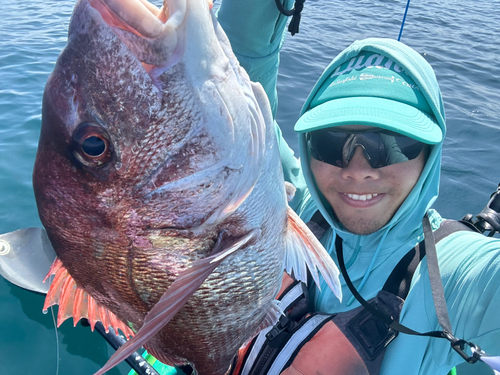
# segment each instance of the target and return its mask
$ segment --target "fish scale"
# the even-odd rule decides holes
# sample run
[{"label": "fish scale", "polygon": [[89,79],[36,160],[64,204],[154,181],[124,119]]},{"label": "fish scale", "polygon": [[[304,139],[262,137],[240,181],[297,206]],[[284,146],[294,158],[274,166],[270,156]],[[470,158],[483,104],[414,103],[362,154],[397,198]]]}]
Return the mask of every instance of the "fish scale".
[{"label": "fish scale", "polygon": [[[61,264],[56,277],[67,277],[66,285],[76,285],[75,295],[57,288],[47,294],[46,307],[58,303],[77,320],[80,316],[122,329],[119,321],[136,329],[135,336],[114,355],[98,374],[103,373],[143,345],[160,360],[171,365],[190,365],[201,375],[221,375],[228,371],[240,346],[281,313],[274,302],[285,269],[303,269],[307,261],[315,276],[317,267],[333,289],[338,292],[338,272],[332,260],[307,228],[287,206],[284,184],[270,107],[262,87],[252,83],[233,55],[227,39],[210,12],[206,0],[165,0],[164,7],[170,10],[167,14],[142,0],[80,0],[75,7],[69,30],[68,44],[58,60],[45,88],[42,115],[42,126],[33,177],[33,183],[40,217]],[[99,143],[104,151],[98,153],[86,148],[85,141]],[[286,257],[298,264],[285,264],[285,251],[295,255]],[[88,302],[79,304],[82,295],[88,296]],[[140,33],[156,34],[154,40]],[[64,314],[58,324],[71,315]]]}]

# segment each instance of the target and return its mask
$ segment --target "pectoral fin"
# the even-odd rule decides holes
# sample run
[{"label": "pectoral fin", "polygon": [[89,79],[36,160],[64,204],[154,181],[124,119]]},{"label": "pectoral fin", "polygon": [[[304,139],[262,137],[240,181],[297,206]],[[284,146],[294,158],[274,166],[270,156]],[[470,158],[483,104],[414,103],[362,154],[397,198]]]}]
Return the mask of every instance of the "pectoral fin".
[{"label": "pectoral fin", "polygon": [[166,325],[184,305],[188,300],[222,261],[246,244],[254,235],[253,231],[236,242],[228,245],[222,241],[220,235],[219,240],[215,246],[211,256],[193,262],[192,266],[181,273],[155,306],[150,311],[146,316],[143,325],[133,338],[117,350],[104,366],[95,375],[101,375],[113,368],[146,343]]},{"label": "pectoral fin", "polygon": [[341,288],[339,278],[339,271],[332,259],[321,244],[309,229],[292,209],[288,208],[288,231],[286,241],[285,264],[285,269],[288,274],[293,275],[295,279],[307,283],[307,269],[309,269],[315,283],[319,286],[319,271],[334,294],[340,299],[342,298]]}]

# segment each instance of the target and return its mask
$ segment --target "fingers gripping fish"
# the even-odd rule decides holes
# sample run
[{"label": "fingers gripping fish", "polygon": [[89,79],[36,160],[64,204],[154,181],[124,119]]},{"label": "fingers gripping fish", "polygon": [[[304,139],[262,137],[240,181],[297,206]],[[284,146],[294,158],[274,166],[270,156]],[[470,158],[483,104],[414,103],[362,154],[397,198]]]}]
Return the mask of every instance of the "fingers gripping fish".
[{"label": "fingers gripping fish", "polygon": [[134,338],[99,373],[106,371],[142,344],[160,360],[171,365],[191,364],[201,375],[219,375],[227,372],[240,346],[265,325],[275,321],[280,312],[274,302],[284,269],[305,278],[306,263],[317,282],[318,270],[339,296],[338,271],[329,256],[296,215],[288,208],[271,112],[263,89],[250,81],[232,53],[228,40],[210,11],[206,0],[167,0],[160,9],[144,0],[79,0],[75,8],[69,29],[68,44],[60,56],[45,88],[43,103],[42,126],[33,179],[39,214],[58,257],[51,271],[56,275],[44,307],[59,303],[59,324],[72,315],[75,323],[84,316],[93,324],[98,320]]}]

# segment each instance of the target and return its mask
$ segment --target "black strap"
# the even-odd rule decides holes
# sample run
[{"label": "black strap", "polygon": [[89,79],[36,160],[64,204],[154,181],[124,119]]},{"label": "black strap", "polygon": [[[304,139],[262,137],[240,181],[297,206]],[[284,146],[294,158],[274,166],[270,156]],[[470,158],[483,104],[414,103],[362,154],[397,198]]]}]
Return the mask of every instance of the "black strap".
[{"label": "black strap", "polygon": [[306,0],[295,0],[294,7],[290,10],[285,9],[282,4],[280,0],[275,0],[276,5],[280,13],[288,17],[293,16],[288,28],[288,30],[292,36],[299,32],[299,26],[301,18],[301,14],[305,1]]},{"label": "black strap", "polygon": [[[307,301],[307,289],[303,283],[295,281],[280,295],[283,310],[287,311],[287,315],[282,316],[277,324],[271,328],[260,333],[253,341],[246,353],[244,361],[245,365],[242,369],[242,375],[259,375],[267,373],[271,370],[280,372],[289,366],[300,349],[328,321],[334,316],[312,314],[308,319],[300,319],[308,311],[307,307],[303,302]],[[384,286],[383,290],[396,295],[404,300],[407,296],[413,275],[421,260],[426,254],[426,241],[423,241],[405,255],[391,273]],[[398,331],[411,334],[443,337],[443,331],[435,331],[422,334],[414,331],[402,325],[391,316],[375,307],[363,299],[356,290],[347,274],[343,259],[342,240],[337,236],[336,245],[340,268],[351,291],[365,308],[367,314],[372,314],[376,316],[383,322],[394,329],[391,338],[395,337]],[[469,229],[462,224],[455,221],[445,221],[433,235],[428,218],[424,224],[424,233],[426,238],[434,237],[437,242],[456,231]],[[318,210],[307,224],[319,240],[330,226]],[[450,324],[445,328],[446,322],[442,323],[442,316],[447,317],[446,304],[444,312],[440,311],[441,305],[437,302],[438,319],[447,332],[451,332]],[[432,291],[436,290],[435,284],[440,282],[439,269],[436,280],[431,276]],[[436,275],[435,269],[430,266],[429,275]],[[435,254],[435,248],[431,248],[430,252]],[[439,293],[434,300],[439,300]],[[444,302],[444,291],[441,298]],[[294,315],[295,310],[300,311]],[[313,320],[308,320],[314,316]]]},{"label": "black strap", "polygon": [[448,313],[444,291],[439,269],[434,236],[430,222],[427,214],[426,214],[423,221],[424,240],[426,245],[427,258],[428,272],[430,281],[434,304],[440,326],[445,330],[450,333],[452,332],[451,324]]},{"label": "black strap", "polygon": [[[370,305],[358,292],[355,288],[347,272],[344,261],[342,240],[338,235],[335,242],[339,267],[349,289],[354,296],[367,310],[394,329],[400,332],[407,334],[421,336],[427,336],[447,339],[451,344],[452,348],[465,359],[468,363],[474,363],[478,361],[480,357],[480,348],[476,345],[462,339],[458,339],[453,335],[445,300],[443,287],[439,271],[437,256],[435,246],[435,240],[427,213],[423,219],[424,235],[424,244],[427,257],[428,270],[435,307],[439,323],[443,331],[432,331],[421,333],[413,330],[401,324],[390,316]],[[470,358],[464,350],[465,344],[475,348],[474,355]],[[471,230],[466,226],[462,225],[460,230]],[[447,224],[451,230],[451,225],[455,226],[455,224]],[[445,237],[440,235],[439,240]]]},{"label": "black strap", "polygon": [[387,279],[382,289],[396,295],[404,300],[405,300],[408,294],[411,283],[414,273],[418,265],[425,255],[425,244],[423,243],[418,244],[404,256],[393,270]]},{"label": "black strap", "polygon": [[[404,300],[408,294],[411,283],[414,273],[420,262],[426,254],[425,241],[423,241],[418,244],[403,257],[394,269],[388,278],[382,289],[396,295]],[[453,220],[447,220],[442,222],[439,228],[434,233],[433,231],[434,240],[436,244],[449,235],[454,232],[471,230],[469,226],[461,222]]]},{"label": "black strap", "polygon": [[[400,261],[392,271],[382,289],[396,295],[404,300],[408,294],[412,279],[415,271],[418,265],[425,255],[425,243],[423,240],[407,253]],[[457,231],[464,230],[469,230],[469,227],[463,223],[452,220],[446,220],[440,226],[434,234],[436,244],[450,234]],[[306,224],[319,241],[326,231],[330,226],[320,211],[316,211],[309,222]]]},{"label": "black strap", "polygon": [[460,231],[469,231],[473,232],[480,233],[477,229],[472,226],[468,222],[452,220],[446,220],[441,223],[439,228],[435,231],[433,233],[435,244],[439,243],[443,239],[452,233]]},{"label": "black strap", "polygon": [[241,371],[240,375],[250,375],[279,374],[290,365],[296,355],[305,344],[327,323],[332,319],[332,315],[328,314],[314,313],[296,322],[283,315],[276,325],[260,332],[258,336],[253,340],[252,345],[247,352],[244,361],[244,365]]},{"label": "black strap", "polygon": [[310,221],[306,223],[308,227],[318,240],[320,240],[323,236],[326,231],[330,226],[326,220],[323,216],[320,211],[316,211],[316,212],[312,217]]}]

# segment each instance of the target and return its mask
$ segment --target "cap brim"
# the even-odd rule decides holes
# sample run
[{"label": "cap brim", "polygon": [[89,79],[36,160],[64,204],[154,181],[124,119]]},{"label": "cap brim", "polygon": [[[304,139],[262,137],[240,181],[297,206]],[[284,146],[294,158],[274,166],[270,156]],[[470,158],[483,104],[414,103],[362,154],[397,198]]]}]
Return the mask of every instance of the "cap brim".
[{"label": "cap brim", "polygon": [[301,116],[295,126],[295,131],[302,133],[326,128],[350,125],[362,125],[382,128],[399,133],[429,144],[436,144],[442,141],[443,137],[442,131],[436,121],[429,115],[412,106],[391,100],[373,97],[350,97],[328,101],[309,110]]}]

